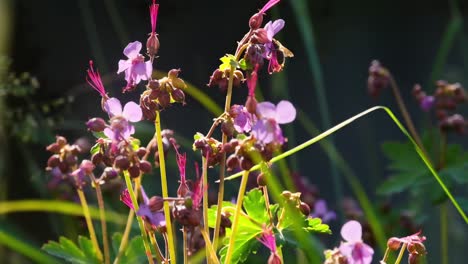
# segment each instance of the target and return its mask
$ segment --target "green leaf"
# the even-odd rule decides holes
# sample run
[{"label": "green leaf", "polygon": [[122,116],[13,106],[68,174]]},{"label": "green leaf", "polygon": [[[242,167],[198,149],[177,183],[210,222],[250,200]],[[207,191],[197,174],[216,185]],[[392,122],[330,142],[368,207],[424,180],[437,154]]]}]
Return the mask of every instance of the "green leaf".
[{"label": "green leaf", "polygon": [[235,56],[231,54],[226,54],[224,57],[220,58],[220,59],[222,63],[219,67],[219,70],[224,71],[231,68],[231,66],[235,68],[237,68],[239,64],[237,61]]},{"label": "green leaf", "polygon": [[264,224],[269,223],[270,221],[266,207],[265,199],[261,190],[257,189],[253,189],[247,193],[244,198],[243,205],[245,210],[249,217],[259,223]]},{"label": "green leaf", "polygon": [[[128,242],[125,252],[121,255],[119,259],[119,263],[123,264],[142,263],[146,263],[147,259],[144,247],[143,240],[140,236],[136,236]],[[115,256],[118,256],[119,249],[122,239],[122,233],[114,233],[112,236],[112,246]]]},{"label": "green leaf", "polygon": [[253,68],[251,64],[247,61],[245,59],[241,59],[239,62],[239,66],[242,70],[246,71],[244,70],[249,70]]},{"label": "green leaf", "polygon": [[107,138],[107,137],[104,133],[103,131],[99,132],[92,132],[92,133],[94,137],[99,139],[100,138]]},{"label": "green leaf", "polygon": [[115,256],[117,256],[119,252],[120,245],[122,240],[122,234],[120,233],[114,233],[112,236],[112,248],[114,252]]},{"label": "green leaf", "polygon": [[99,152],[100,150],[100,145],[101,144],[97,143],[91,148],[90,152],[92,156],[93,155]]},{"label": "green leaf", "polygon": [[139,139],[133,138],[131,141],[131,145],[133,150],[136,151],[139,149],[141,143]]},{"label": "green leaf", "polygon": [[319,218],[308,218],[307,221],[307,225],[305,228],[306,230],[320,233],[324,233],[331,234],[331,231],[328,225],[327,224],[323,224],[321,219]]},{"label": "green leaf", "polygon": [[85,264],[100,263],[95,251],[88,247],[93,245],[88,238],[83,237],[79,237],[79,241],[80,247],[79,247],[72,241],[64,237],[60,237],[58,242],[50,241],[41,248],[50,254],[63,259],[69,262],[76,264]]},{"label": "green leaf", "polygon": [[384,181],[377,189],[377,194],[382,195],[388,195],[401,192],[409,188],[413,188],[416,184],[418,186],[431,180],[428,174],[425,170],[415,172],[405,172],[394,174]]},{"label": "green leaf", "polygon": [[414,172],[419,171],[426,171],[424,164],[418,156],[414,152],[414,147],[410,142],[406,143],[396,142],[386,142],[382,144],[382,147],[384,154],[390,161],[389,169],[396,171]]}]

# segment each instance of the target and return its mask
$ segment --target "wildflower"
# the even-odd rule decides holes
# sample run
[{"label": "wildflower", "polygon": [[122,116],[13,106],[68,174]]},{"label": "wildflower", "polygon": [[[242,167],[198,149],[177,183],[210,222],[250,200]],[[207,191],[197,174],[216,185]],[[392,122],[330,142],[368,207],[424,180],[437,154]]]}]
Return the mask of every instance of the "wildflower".
[{"label": "wildflower", "polygon": [[316,218],[316,217],[321,218],[322,222],[326,223],[332,220],[336,219],[336,213],[332,211],[328,211],[327,205],[325,201],[326,200],[321,199],[319,200],[317,200],[314,205],[314,212],[309,216]]},{"label": "wildflower", "polygon": [[269,258],[267,263],[270,264],[281,264],[282,262],[277,252],[276,245],[276,241],[275,236],[271,228],[264,228],[264,230],[261,237],[256,239],[258,240],[265,246],[270,250],[271,254]]},{"label": "wildflower", "polygon": [[423,111],[427,112],[434,106],[435,100],[434,96],[424,96],[420,102],[420,106]]},{"label": "wildflower", "polygon": [[134,126],[129,123],[130,122],[134,123],[140,121],[142,117],[142,112],[140,106],[133,102],[128,102],[124,107],[122,112],[122,107],[120,101],[116,98],[109,98],[105,103],[105,109],[111,118],[110,123],[110,127],[104,128],[104,133],[106,136],[114,141],[119,141],[128,139],[135,131]]},{"label": "wildflower", "polygon": [[285,141],[279,124],[286,124],[291,122],[295,119],[296,115],[296,110],[292,104],[288,101],[283,100],[278,103],[276,107],[272,102],[262,102],[257,105],[257,114],[261,117],[255,124],[252,129],[252,134],[256,139],[265,144],[274,142],[282,145]]},{"label": "wildflower", "polygon": [[229,113],[233,120],[235,130],[239,133],[245,133],[250,131],[252,127],[252,124],[253,120],[252,115],[248,112],[247,108],[241,105],[233,105],[230,110]]},{"label": "wildflower", "polygon": [[144,56],[140,54],[142,46],[141,42],[136,41],[128,44],[122,53],[127,56],[128,60],[119,60],[119,67],[117,73],[125,72],[125,78],[127,82],[127,86],[122,90],[125,92],[131,90],[142,80],[147,80],[151,77],[152,69],[152,65],[151,61],[144,61]]},{"label": "wildflower", "polygon": [[270,74],[274,72],[278,72],[282,70],[283,66],[279,62],[279,56],[284,57],[285,54],[280,52],[278,45],[273,38],[285,25],[285,20],[279,19],[274,21],[270,21],[265,25],[264,29],[266,32],[267,39],[264,45],[265,49],[263,57],[270,61],[269,62],[268,71]]},{"label": "wildflower", "polygon": [[[143,203],[139,205],[139,208],[135,215],[142,217],[145,221],[149,223],[153,229],[160,229],[166,227],[165,217],[163,212],[159,210],[151,210],[150,199],[149,200],[144,191],[143,187],[141,187],[142,194],[143,198]],[[120,196],[120,200],[131,209],[135,211],[128,189],[125,189]]]},{"label": "wildflower", "polygon": [[343,256],[347,258],[349,264],[369,264],[371,263],[374,251],[373,249],[362,241],[362,228],[360,223],[356,221],[352,220],[344,224],[341,230],[341,235],[346,242],[342,242],[339,249]]}]

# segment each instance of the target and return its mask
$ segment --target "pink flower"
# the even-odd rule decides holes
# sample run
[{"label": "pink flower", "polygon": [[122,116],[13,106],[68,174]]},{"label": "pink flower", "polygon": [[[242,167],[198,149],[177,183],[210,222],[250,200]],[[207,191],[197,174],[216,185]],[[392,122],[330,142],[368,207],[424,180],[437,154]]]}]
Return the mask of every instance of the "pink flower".
[{"label": "pink flower", "polygon": [[271,254],[269,258],[268,263],[282,263],[276,249],[276,242],[275,235],[271,229],[271,228],[264,227],[263,230],[262,236],[259,238],[257,238],[262,244],[270,250]]},{"label": "pink flower", "polygon": [[123,111],[120,101],[116,98],[109,98],[104,104],[105,109],[111,119],[110,122],[110,126],[105,128],[103,132],[106,136],[114,141],[119,141],[128,139],[135,131],[134,126],[130,124],[130,122],[134,123],[140,121],[142,117],[142,111],[139,105],[133,102],[129,102],[124,106]]},{"label": "pink flower", "polygon": [[257,113],[260,118],[255,124],[252,128],[252,135],[259,141],[265,144],[269,143],[274,142],[278,144],[283,144],[285,140],[282,134],[282,131],[278,124],[286,124],[291,122],[295,119],[296,115],[296,110],[292,104],[288,101],[284,100],[279,102],[276,106],[270,102],[262,102],[257,105]]},{"label": "pink flower", "polygon": [[356,221],[352,220],[344,224],[341,230],[341,235],[346,242],[342,242],[339,249],[343,256],[347,258],[349,264],[369,264],[371,263],[374,251],[373,249],[362,241],[362,228],[360,223]]},{"label": "pink flower", "polygon": [[90,67],[87,71],[88,75],[86,79],[89,85],[94,89],[101,95],[103,99],[107,99],[108,97],[106,93],[106,91],[102,82],[101,76],[97,70],[95,71],[93,66],[93,62],[91,59],[89,62]]},{"label": "pink flower", "polygon": [[137,41],[128,44],[122,53],[127,56],[128,60],[119,60],[119,68],[117,72],[118,73],[125,71],[125,78],[127,82],[127,86],[125,87],[124,92],[132,89],[142,80],[147,80],[151,77],[152,69],[152,65],[151,61],[144,61],[144,56],[140,54],[142,47],[141,42]]},{"label": "pink flower", "polygon": [[277,48],[273,42],[273,37],[284,27],[285,23],[285,21],[281,19],[279,19],[274,21],[270,21],[265,25],[264,29],[266,30],[267,34],[268,42],[264,44],[265,50],[263,57],[269,60],[268,72],[271,74],[271,73],[275,72],[279,72],[282,70],[282,66],[279,62],[278,59]]}]

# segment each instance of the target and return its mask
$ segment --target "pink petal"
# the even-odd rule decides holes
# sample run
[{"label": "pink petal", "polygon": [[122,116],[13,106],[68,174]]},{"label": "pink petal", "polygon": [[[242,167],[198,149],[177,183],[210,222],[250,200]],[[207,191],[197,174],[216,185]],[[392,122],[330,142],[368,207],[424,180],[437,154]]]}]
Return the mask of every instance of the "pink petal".
[{"label": "pink petal", "polygon": [[115,135],[113,131],[109,128],[105,128],[103,132],[108,138],[113,140],[115,137]]},{"label": "pink petal", "polygon": [[276,107],[273,103],[269,102],[262,102],[257,104],[257,114],[258,114],[263,118],[271,119],[275,119],[276,117]]},{"label": "pink petal", "polygon": [[118,74],[126,70],[130,67],[131,67],[132,63],[131,60],[120,60],[118,64],[118,70],[117,72]]},{"label": "pink petal", "polygon": [[106,101],[104,106],[108,114],[112,117],[121,115],[122,111],[122,107],[120,101],[116,98],[110,98],[107,100]]},{"label": "pink petal", "polygon": [[292,122],[296,117],[296,110],[292,104],[288,101],[283,100],[279,102],[276,108],[276,121],[280,124],[286,124]]},{"label": "pink petal", "polygon": [[130,59],[136,58],[137,56],[140,52],[142,47],[142,43],[138,41],[134,41],[136,42],[132,42],[127,45],[123,52],[124,54],[125,55]]},{"label": "pink petal", "polygon": [[341,230],[341,235],[343,239],[349,242],[358,242],[362,240],[362,229],[361,225],[358,221],[352,220],[347,222],[343,225],[343,226]]},{"label": "pink petal", "polygon": [[153,65],[152,65],[151,61],[147,61],[145,62],[146,68],[146,74],[148,78],[151,78],[153,69]]},{"label": "pink petal", "polygon": [[137,122],[141,120],[142,116],[142,111],[139,105],[134,102],[128,102],[124,107],[122,115],[129,121],[132,122]]}]

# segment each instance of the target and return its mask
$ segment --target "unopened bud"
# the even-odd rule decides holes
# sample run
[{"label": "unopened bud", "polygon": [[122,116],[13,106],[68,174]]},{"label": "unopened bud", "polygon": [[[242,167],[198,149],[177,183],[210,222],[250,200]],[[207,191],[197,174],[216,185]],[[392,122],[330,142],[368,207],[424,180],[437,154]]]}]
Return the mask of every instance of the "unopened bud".
[{"label": "unopened bud", "polygon": [[243,157],[241,160],[241,168],[244,170],[250,170],[254,165],[251,159],[246,157]]},{"label": "unopened bud", "polygon": [[47,164],[48,167],[53,168],[59,166],[60,162],[60,159],[58,154],[55,154],[53,155],[48,159]]},{"label": "unopened bud", "polygon": [[46,150],[53,153],[59,153],[61,149],[61,146],[57,143],[54,143],[50,144],[50,145],[46,147]]},{"label": "unopened bud", "polygon": [[262,44],[269,43],[270,41],[269,37],[268,39],[268,34],[266,30],[262,28],[258,28],[260,29],[255,30],[253,35],[252,38],[252,42],[256,44]]},{"label": "unopened bud", "polygon": [[399,249],[401,245],[401,241],[397,238],[395,237],[391,237],[387,242],[387,246],[390,250],[395,251]]},{"label": "unopened bud", "polygon": [[56,143],[61,147],[65,146],[67,143],[67,139],[65,137],[61,136],[56,136]]},{"label": "unopened bud", "polygon": [[104,170],[104,175],[106,179],[113,179],[117,177],[118,175],[117,171],[116,171],[111,167],[106,167]]},{"label": "unopened bud", "polygon": [[179,69],[171,69],[168,73],[168,78],[170,79],[177,78],[179,74],[182,71]]},{"label": "unopened bud", "polygon": [[256,114],[257,101],[255,97],[253,96],[248,96],[247,100],[246,101],[245,106],[248,112],[252,114]]},{"label": "unopened bud", "polygon": [[301,202],[299,206],[300,211],[306,216],[308,216],[310,214],[311,210],[309,206],[310,205],[305,204],[307,203]]},{"label": "unopened bud", "polygon": [[257,184],[260,186],[266,186],[266,181],[264,173],[260,173],[257,177]]},{"label": "unopened bud", "polygon": [[160,47],[160,43],[158,38],[157,35],[152,33],[147,40],[146,44],[147,52],[150,57],[154,57],[157,54]]},{"label": "unopened bud", "polygon": [[169,106],[170,106],[170,94],[166,91],[161,91],[161,92],[158,98],[158,101],[161,106],[161,107],[165,108]]},{"label": "unopened bud", "polygon": [[140,159],[144,157],[145,156],[147,152],[145,148],[144,147],[140,147],[137,151],[137,155]]},{"label": "unopened bud", "polygon": [[95,167],[93,163],[89,160],[83,160],[80,165],[80,169],[81,169],[87,174],[91,174],[93,171]]},{"label": "unopened bud", "polygon": [[156,89],[158,89],[160,86],[160,84],[158,80],[150,80],[148,83],[148,87],[153,90]]},{"label": "unopened bud", "polygon": [[134,165],[130,167],[129,166],[128,171],[129,173],[131,178],[136,178],[140,176],[140,168],[138,166]]},{"label": "unopened bud", "polygon": [[163,208],[164,202],[163,198],[159,196],[154,196],[149,199],[149,207],[150,211],[155,212],[161,210]]},{"label": "unopened bud", "polygon": [[226,166],[228,171],[231,171],[239,167],[240,163],[239,162],[239,158],[237,156],[233,155],[230,155],[226,161]]},{"label": "unopened bud", "polygon": [[140,162],[139,167],[142,172],[145,173],[150,173],[152,169],[151,163],[145,160],[141,161]]},{"label": "unopened bud", "polygon": [[172,97],[174,100],[175,101],[180,103],[184,103],[185,101],[185,96],[184,92],[180,89],[175,88],[171,93]]},{"label": "unopened bud", "polygon": [[87,129],[93,132],[101,132],[105,129],[106,125],[105,121],[101,118],[92,118],[86,122]]},{"label": "unopened bud", "polygon": [[249,20],[249,26],[251,30],[255,30],[259,28],[262,24],[263,20],[263,14],[259,13],[255,13]]},{"label": "unopened bud", "polygon": [[222,131],[226,136],[231,137],[233,134],[235,130],[234,127],[234,125],[231,119],[227,119],[222,123],[221,128]]},{"label": "unopened bud", "polygon": [[114,161],[114,166],[122,170],[126,170],[130,167],[130,163],[127,157],[122,155],[120,155],[116,157]]}]

